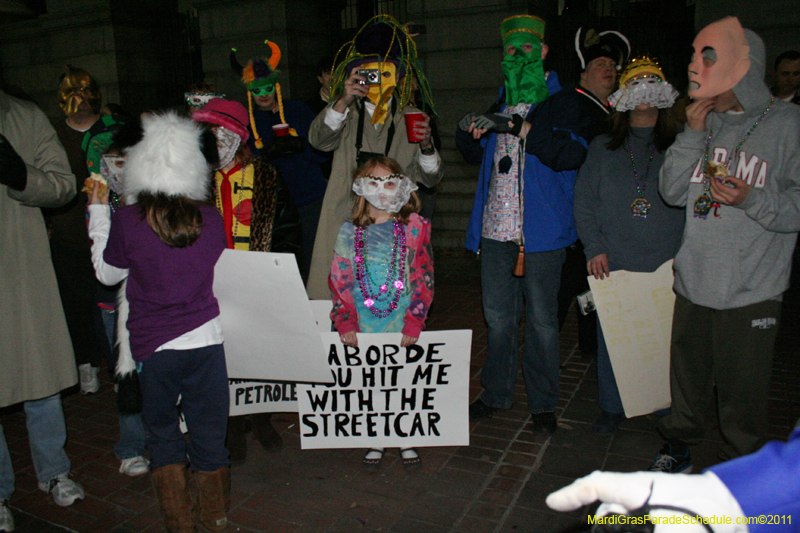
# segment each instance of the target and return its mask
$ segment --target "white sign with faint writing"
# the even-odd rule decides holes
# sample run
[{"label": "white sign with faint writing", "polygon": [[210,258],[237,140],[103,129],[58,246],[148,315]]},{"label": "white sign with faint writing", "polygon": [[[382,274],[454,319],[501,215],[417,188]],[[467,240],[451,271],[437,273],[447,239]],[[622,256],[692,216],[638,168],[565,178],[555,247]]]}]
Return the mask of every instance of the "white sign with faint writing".
[{"label": "white sign with faint writing", "polygon": [[671,259],[652,273],[640,273],[624,271],[614,271],[604,280],[597,280],[592,276],[588,277],[626,416],[631,417],[647,414],[671,406],[669,378],[671,330],[675,296],[673,290],[674,278]]},{"label": "white sign with faint writing", "polygon": [[330,374],[327,370],[325,352],[294,255],[230,250],[223,252],[215,268],[213,289],[220,306],[228,373],[230,379],[327,382]]},{"label": "white sign with faint writing", "polygon": [[323,334],[327,348],[327,368],[335,383],[329,386],[300,384],[297,391],[300,417],[301,445],[303,449],[336,448],[409,447],[454,445],[469,446],[469,430],[468,413],[471,330],[423,332],[416,345],[400,347],[401,333],[358,334],[358,348],[343,346],[337,333]]}]

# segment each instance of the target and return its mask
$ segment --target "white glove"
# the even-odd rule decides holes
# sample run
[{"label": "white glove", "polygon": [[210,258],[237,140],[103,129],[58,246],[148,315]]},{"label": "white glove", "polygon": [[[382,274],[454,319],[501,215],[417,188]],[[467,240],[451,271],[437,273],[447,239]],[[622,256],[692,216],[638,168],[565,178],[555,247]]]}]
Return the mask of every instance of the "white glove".
[{"label": "white glove", "polygon": [[[715,533],[748,533],[749,529],[746,524],[737,524],[737,519],[744,519],[744,513],[733,495],[714,473],[709,472],[699,475],[671,474],[650,472],[616,473],[596,471],[547,496],[546,503],[550,508],[559,511],[571,511],[597,501],[604,502],[597,510],[597,516],[604,516],[610,513],[626,514],[647,504],[651,507],[662,505],[686,509],[688,515],[679,511],[654,508],[648,514],[658,520],[666,521],[666,517],[675,517],[672,524],[657,522],[654,533],[707,533],[707,529],[696,521],[697,516],[709,519],[708,524]],[[725,523],[729,518],[730,524]]]}]

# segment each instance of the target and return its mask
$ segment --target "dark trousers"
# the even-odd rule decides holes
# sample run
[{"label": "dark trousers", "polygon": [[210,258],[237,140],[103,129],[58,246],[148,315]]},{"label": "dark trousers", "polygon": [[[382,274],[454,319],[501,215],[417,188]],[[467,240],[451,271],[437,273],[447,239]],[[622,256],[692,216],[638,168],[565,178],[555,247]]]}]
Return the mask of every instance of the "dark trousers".
[{"label": "dark trousers", "polygon": [[143,400],[142,419],[147,430],[147,443],[151,456],[151,470],[167,465],[186,463],[187,451],[186,441],[179,427],[178,397],[181,397],[181,407],[189,433],[188,456],[193,468],[198,471],[210,472],[229,465],[228,452],[225,446],[229,408],[229,389],[223,344],[187,350],[164,350],[156,352],[143,363],[139,377]]},{"label": "dark trousers", "polygon": [[714,410],[718,413],[720,430],[733,457],[753,453],[766,442],[768,431],[768,396],[771,367],[781,308],[780,301],[770,300],[735,309],[717,310],[697,305],[676,294],[671,346],[670,384],[672,399],[671,413],[659,421],[658,430],[666,440],[679,440],[691,445],[697,444],[714,418]]},{"label": "dark trousers", "polygon": [[304,283],[307,282],[309,273],[314,244],[322,207],[323,200],[320,199],[298,209],[302,235],[302,247],[298,259],[298,266]]},{"label": "dark trousers", "polygon": [[[587,260],[584,253],[582,243],[579,241],[566,248],[566,259],[562,269],[560,285],[558,296],[558,313],[559,331],[562,328],[571,305],[578,295],[589,290],[587,278]],[[588,356],[597,353],[596,312],[584,316],[576,307],[578,327],[578,340],[580,353]]]},{"label": "dark trousers", "polygon": [[67,247],[51,242],[51,254],[65,316],[75,355],[76,364],[80,365],[88,363],[95,367],[99,367],[101,363],[102,349],[100,342],[101,331],[96,327],[101,318],[95,299],[98,284],[88,252]]}]

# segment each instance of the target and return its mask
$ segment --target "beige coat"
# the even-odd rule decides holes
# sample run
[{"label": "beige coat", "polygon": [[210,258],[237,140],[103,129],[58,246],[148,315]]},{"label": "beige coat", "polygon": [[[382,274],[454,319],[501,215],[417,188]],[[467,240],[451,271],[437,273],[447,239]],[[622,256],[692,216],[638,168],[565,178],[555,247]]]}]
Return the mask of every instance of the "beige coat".
[{"label": "beige coat", "polygon": [[[332,170],[323,202],[314,248],[307,290],[310,299],[331,299],[328,281],[336,237],[342,224],[351,217],[354,195],[351,190],[353,172],[356,168],[356,132],[359,116],[357,105],[353,103],[341,128],[334,132],[324,122],[327,107],[313,120],[309,134],[309,142],[316,148],[323,151],[334,151]],[[430,174],[423,171],[418,162],[419,144],[408,144],[404,116],[405,111],[420,111],[410,105],[394,115],[395,133],[388,156],[396,160],[404,169],[407,176],[414,181],[429,187],[435,186],[441,179],[443,166],[440,159],[438,172]],[[384,153],[389,127],[388,121],[376,130],[368,115],[364,121],[362,152]]]},{"label": "beige coat", "polygon": [[40,207],[55,207],[65,204],[76,195],[75,179],[70,170],[66,155],[53,128],[43,112],[33,104],[11,97],[0,91],[0,130],[27,165],[27,186],[22,192],[0,184],[0,318],[0,407],[24,401],[47,397],[77,383],[77,374],[72,347],[63,312],[51,259],[47,235]]}]

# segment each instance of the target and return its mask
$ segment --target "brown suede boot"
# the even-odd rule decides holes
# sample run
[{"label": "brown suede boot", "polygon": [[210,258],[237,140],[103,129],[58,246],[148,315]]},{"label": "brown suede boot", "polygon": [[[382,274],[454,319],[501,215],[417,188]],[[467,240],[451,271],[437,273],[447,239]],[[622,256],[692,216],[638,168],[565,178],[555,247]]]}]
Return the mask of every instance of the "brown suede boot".
[{"label": "brown suede boot", "polygon": [[172,464],[152,470],[151,475],[152,482],[167,531],[171,533],[192,533],[196,531],[192,516],[192,505],[188,487],[188,472],[185,464]]},{"label": "brown suede boot", "polygon": [[224,467],[212,472],[195,472],[194,477],[199,493],[198,505],[196,511],[196,519],[200,526],[213,533],[228,532],[227,512],[230,506],[230,467]]},{"label": "brown suede boot", "polygon": [[250,419],[255,436],[265,451],[272,452],[280,451],[282,447],[282,440],[281,436],[271,423],[272,413],[259,413],[250,415]]}]

